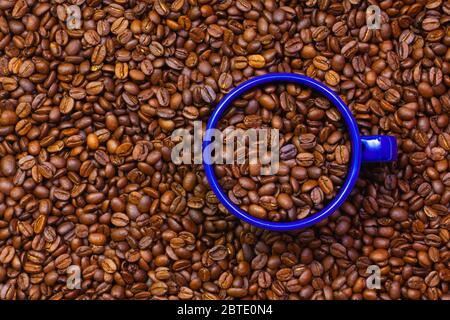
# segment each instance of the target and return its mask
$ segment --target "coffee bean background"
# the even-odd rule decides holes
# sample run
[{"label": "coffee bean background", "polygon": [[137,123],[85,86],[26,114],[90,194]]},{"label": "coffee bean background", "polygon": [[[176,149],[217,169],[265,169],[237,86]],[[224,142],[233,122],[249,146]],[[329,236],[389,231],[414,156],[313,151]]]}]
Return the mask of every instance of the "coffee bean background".
[{"label": "coffee bean background", "polygon": [[[371,2],[363,0],[314,0],[300,1],[248,0],[102,1],[96,0],[46,1],[24,0],[0,0],[0,299],[235,299],[449,299],[450,152],[450,4],[443,0],[379,1],[382,17],[380,30],[371,30],[366,25],[365,10]],[[228,214],[209,188],[201,166],[173,164],[169,155],[174,143],[169,136],[176,128],[192,128],[193,120],[206,120],[217,102],[236,85],[249,78],[268,72],[299,72],[319,80],[336,90],[350,107],[363,134],[389,134],[398,137],[399,151],[397,163],[366,166],[350,198],[335,214],[312,228],[288,233],[276,233],[251,227]],[[381,289],[368,288],[366,268],[375,264],[381,269]],[[79,290],[67,287],[68,271],[73,266],[79,266],[82,280]]]}]

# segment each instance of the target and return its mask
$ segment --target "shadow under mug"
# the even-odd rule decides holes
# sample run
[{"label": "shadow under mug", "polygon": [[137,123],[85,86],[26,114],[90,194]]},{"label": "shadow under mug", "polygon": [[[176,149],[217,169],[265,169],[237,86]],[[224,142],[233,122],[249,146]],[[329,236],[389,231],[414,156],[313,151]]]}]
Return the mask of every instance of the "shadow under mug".
[{"label": "shadow under mug", "polygon": [[[357,180],[362,162],[384,162],[395,161],[397,157],[397,143],[395,137],[383,135],[367,136],[360,136],[356,121],[347,106],[335,92],[322,83],[303,75],[290,73],[271,73],[255,77],[242,83],[231,91],[222,99],[213,112],[207,124],[203,142],[202,153],[204,170],[209,183],[214,193],[227,210],[243,221],[258,227],[275,231],[286,231],[309,227],[331,215],[342,205],[350,194]],[[214,172],[214,166],[211,162],[210,155],[203,151],[211,143],[213,136],[211,129],[216,128],[218,121],[234,100],[250,89],[265,84],[271,84],[280,82],[295,83],[310,88],[323,95],[336,107],[342,115],[348,131],[352,148],[350,161],[346,179],[336,196],[320,211],[303,219],[287,222],[276,222],[253,217],[233,203],[224,192],[219,184]]]}]

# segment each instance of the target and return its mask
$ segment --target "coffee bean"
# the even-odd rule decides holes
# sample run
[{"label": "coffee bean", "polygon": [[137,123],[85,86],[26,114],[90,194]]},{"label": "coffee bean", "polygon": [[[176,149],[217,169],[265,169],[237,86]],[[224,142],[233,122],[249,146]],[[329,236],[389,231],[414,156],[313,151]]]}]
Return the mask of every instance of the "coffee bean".
[{"label": "coffee bean", "polygon": [[3,264],[9,264],[13,259],[15,254],[15,250],[14,247],[10,246],[5,246],[0,252],[0,262]]},{"label": "coffee bean", "polygon": [[111,218],[111,223],[116,226],[119,227],[124,227],[129,224],[129,219],[127,215],[123,213],[117,212],[119,213],[114,213]]},{"label": "coffee bean", "polygon": [[251,67],[259,69],[264,68],[266,63],[265,60],[265,58],[261,55],[250,55],[248,58],[248,63]]},{"label": "coffee bean", "polygon": [[425,18],[422,22],[422,26],[423,30],[428,31],[432,31],[438,28],[439,28],[440,24],[439,19],[435,17],[427,17],[429,18]]},{"label": "coffee bean", "polygon": [[96,95],[100,94],[103,90],[104,89],[104,85],[99,81],[93,81],[95,82],[91,82],[86,85],[86,93],[90,95]]},{"label": "coffee bean", "polygon": [[33,62],[29,60],[25,60],[21,65],[18,72],[18,75],[23,78],[27,78],[31,76],[35,71],[35,66]]},{"label": "coffee bean", "polygon": [[88,238],[89,242],[94,245],[101,246],[105,244],[107,239],[105,235],[101,233],[91,233]]},{"label": "coffee bean", "polygon": [[224,260],[226,257],[228,253],[226,248],[223,246],[219,245],[214,247],[209,250],[209,256],[212,260],[217,261]]},{"label": "coffee bean", "polygon": [[330,251],[331,255],[339,259],[340,258],[344,258],[347,254],[347,252],[346,247],[339,243],[333,243],[330,247]]},{"label": "coffee bean", "polygon": [[312,37],[314,40],[314,41],[318,42],[323,40],[329,35],[330,31],[326,26],[322,26],[315,28],[312,32]]},{"label": "coffee bean", "polygon": [[350,160],[350,154],[348,148],[344,145],[338,145],[335,150],[335,158],[337,163],[342,165],[343,164],[347,164]]},{"label": "coffee bean", "polygon": [[7,155],[3,157],[2,157],[0,161],[0,171],[3,175],[7,177],[12,176],[16,173],[17,170],[16,161],[12,155]]},{"label": "coffee bean", "polygon": [[214,91],[210,86],[206,85],[200,89],[202,99],[207,103],[213,103],[215,100],[216,99],[216,95]]},{"label": "coffee bean", "polygon": [[287,160],[294,159],[296,156],[297,152],[295,146],[292,144],[288,144],[280,148],[280,159],[283,160]]},{"label": "coffee bean", "polygon": [[326,176],[321,176],[318,180],[318,184],[320,188],[324,193],[328,195],[332,193],[334,188],[332,180]]},{"label": "coffee bean", "polygon": [[313,65],[318,69],[323,71],[327,71],[330,67],[330,64],[327,58],[323,56],[315,56],[313,60]]},{"label": "coffee bean", "polygon": [[105,258],[101,263],[101,267],[105,273],[111,274],[114,273],[117,269],[117,267],[115,263],[112,259],[108,258]]},{"label": "coffee bean", "polygon": [[248,209],[248,212],[252,215],[256,217],[261,219],[265,219],[267,217],[267,213],[265,209],[264,208],[260,206],[255,204],[251,204]]},{"label": "coffee bean", "polygon": [[389,256],[387,250],[383,249],[376,249],[370,253],[370,258],[373,262],[378,263],[385,261]]},{"label": "coffee bean", "polygon": [[129,22],[124,17],[120,17],[113,22],[111,26],[111,31],[112,33],[117,35],[125,31],[128,26]]},{"label": "coffee bean", "polygon": [[395,221],[400,222],[406,221],[408,218],[408,212],[403,208],[399,207],[395,207],[391,209],[389,213],[390,217]]},{"label": "coffee bean", "polygon": [[325,81],[328,85],[332,86],[336,86],[338,85],[340,81],[340,77],[338,73],[333,70],[330,70],[325,73]]}]

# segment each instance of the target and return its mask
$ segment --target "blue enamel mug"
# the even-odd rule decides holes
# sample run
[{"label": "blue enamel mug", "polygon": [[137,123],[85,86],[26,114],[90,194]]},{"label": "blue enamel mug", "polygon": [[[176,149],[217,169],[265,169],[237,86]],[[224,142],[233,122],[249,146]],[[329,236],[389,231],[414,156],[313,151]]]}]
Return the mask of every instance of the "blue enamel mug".
[{"label": "blue enamel mug", "polygon": [[[258,227],[275,231],[288,231],[312,226],[335,212],[345,201],[350,194],[357,180],[362,162],[386,162],[395,161],[397,157],[397,143],[395,137],[383,135],[367,136],[360,136],[357,123],[347,106],[338,95],[324,84],[306,76],[298,74],[284,73],[270,73],[258,76],[242,83],[231,91],[222,99],[213,112],[207,124],[203,142],[203,163],[205,174],[214,193],[227,210],[243,221]],[[233,203],[224,192],[219,184],[214,172],[214,165],[210,159],[211,155],[204,150],[213,141],[212,129],[216,128],[218,121],[234,100],[252,88],[265,84],[272,84],[277,82],[295,83],[312,89],[326,97],[336,107],[342,115],[348,131],[352,148],[348,172],[344,183],[335,197],[320,211],[303,219],[287,222],[278,222],[260,219],[252,216]]]}]

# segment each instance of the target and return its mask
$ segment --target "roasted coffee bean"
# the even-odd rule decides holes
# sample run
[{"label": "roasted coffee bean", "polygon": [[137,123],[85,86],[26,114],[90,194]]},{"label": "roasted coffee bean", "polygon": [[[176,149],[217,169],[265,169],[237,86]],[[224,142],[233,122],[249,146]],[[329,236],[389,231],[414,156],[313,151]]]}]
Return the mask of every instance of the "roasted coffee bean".
[{"label": "roasted coffee bean", "polygon": [[8,177],[12,176],[16,173],[17,169],[17,166],[15,158],[11,155],[4,155],[0,161],[0,171],[4,176]]}]

